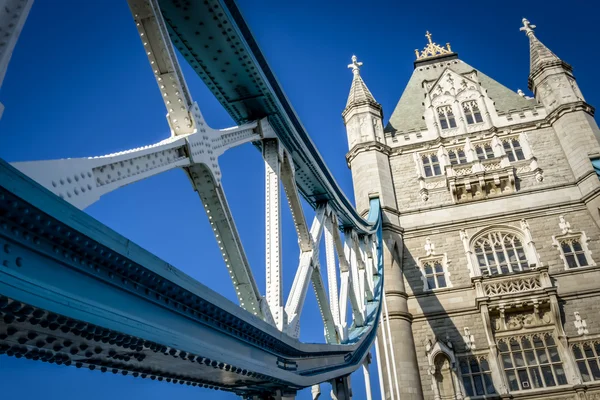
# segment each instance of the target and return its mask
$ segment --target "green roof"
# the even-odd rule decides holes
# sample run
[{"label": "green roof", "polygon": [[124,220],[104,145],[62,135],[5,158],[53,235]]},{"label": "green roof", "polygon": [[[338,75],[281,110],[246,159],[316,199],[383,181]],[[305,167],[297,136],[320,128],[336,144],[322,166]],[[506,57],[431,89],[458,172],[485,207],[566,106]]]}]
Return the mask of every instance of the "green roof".
[{"label": "green roof", "polygon": [[467,64],[460,60],[455,56],[427,62],[415,62],[415,69],[399,101],[390,118],[385,130],[387,132],[402,133],[427,129],[425,121],[423,117],[425,110],[424,102],[426,93],[426,89],[422,85],[423,81],[433,81],[438,79],[447,68],[459,74],[465,74],[477,70],[477,75],[482,87],[487,91],[487,95],[494,101],[497,112],[501,113],[535,107],[538,104],[536,100],[523,97]]}]

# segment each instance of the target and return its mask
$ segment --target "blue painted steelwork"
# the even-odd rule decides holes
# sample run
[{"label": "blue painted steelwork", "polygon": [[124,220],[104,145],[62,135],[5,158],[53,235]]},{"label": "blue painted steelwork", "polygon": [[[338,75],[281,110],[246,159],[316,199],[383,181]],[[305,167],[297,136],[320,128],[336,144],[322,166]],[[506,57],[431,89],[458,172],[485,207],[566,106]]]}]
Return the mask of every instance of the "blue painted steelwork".
[{"label": "blue painted steelwork", "polygon": [[379,239],[374,301],[367,305],[367,325],[353,329],[349,341],[343,345],[303,344],[282,333],[128,240],[56,196],[0,159],[0,353],[68,365],[162,380],[169,382],[222,389],[245,395],[272,393],[277,389],[295,390],[350,373],[358,367],[374,341],[381,308],[383,273],[380,209],[378,199],[372,200],[369,221],[375,228]]},{"label": "blue painted steelwork", "polygon": [[599,178],[600,178],[600,159],[592,159],[591,162],[593,166],[595,171]]},{"label": "blue painted steelwork", "polygon": [[340,223],[345,227],[353,227],[363,233],[372,233],[372,227],[361,218],[339,187],[299,119],[261,51],[235,2],[231,0],[185,1],[177,0],[158,0],[170,33],[172,41],[194,70],[203,80],[235,121],[240,124],[267,117],[277,136],[292,156],[294,162],[297,185],[304,198],[315,208],[319,202],[327,201],[340,218]]}]

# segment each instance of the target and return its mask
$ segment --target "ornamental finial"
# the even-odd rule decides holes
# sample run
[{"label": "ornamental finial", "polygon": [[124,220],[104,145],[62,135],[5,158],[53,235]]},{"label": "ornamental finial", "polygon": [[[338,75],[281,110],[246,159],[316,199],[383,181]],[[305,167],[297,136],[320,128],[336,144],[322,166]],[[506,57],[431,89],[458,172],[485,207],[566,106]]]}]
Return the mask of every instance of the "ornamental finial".
[{"label": "ornamental finial", "polygon": [[428,43],[421,52],[415,48],[415,52],[417,60],[433,57],[446,54],[451,54],[452,52],[451,48],[449,43],[446,44],[446,48],[441,46],[432,41],[432,34],[427,30],[425,35],[428,39]]},{"label": "ornamental finial", "polygon": [[363,64],[363,62],[359,62],[357,61],[357,57],[358,56],[354,55],[351,57],[352,63],[348,65],[348,68],[351,68],[354,75],[359,75],[360,73],[360,68]]},{"label": "ornamental finial", "polygon": [[534,31],[536,27],[536,25],[531,24],[529,20],[525,18],[523,18],[522,21],[523,25],[520,29],[520,31],[524,31],[528,37],[529,36],[534,35]]}]

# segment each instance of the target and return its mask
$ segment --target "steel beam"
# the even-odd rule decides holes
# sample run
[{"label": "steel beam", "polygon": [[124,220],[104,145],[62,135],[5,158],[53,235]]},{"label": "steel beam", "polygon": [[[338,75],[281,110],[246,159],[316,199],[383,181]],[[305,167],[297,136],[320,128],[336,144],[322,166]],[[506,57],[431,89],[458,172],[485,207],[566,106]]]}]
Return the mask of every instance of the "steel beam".
[{"label": "steel beam", "polygon": [[263,141],[263,156],[265,163],[265,234],[266,255],[265,257],[266,265],[266,299],[276,326],[280,330],[284,330],[285,316],[282,301],[281,240],[281,220],[280,211],[281,207],[280,192],[281,159],[282,155],[279,143],[276,139],[267,139]]}]

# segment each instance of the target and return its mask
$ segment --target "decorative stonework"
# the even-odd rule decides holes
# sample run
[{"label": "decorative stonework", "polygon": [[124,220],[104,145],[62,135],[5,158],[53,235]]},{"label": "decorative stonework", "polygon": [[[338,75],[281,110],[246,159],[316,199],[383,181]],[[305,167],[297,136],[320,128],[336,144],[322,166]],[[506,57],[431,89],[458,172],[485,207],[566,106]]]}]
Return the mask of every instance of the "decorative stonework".
[{"label": "decorative stonework", "polygon": [[542,285],[538,276],[532,276],[521,278],[519,277],[512,279],[505,280],[497,282],[482,283],[483,292],[487,296],[494,296],[518,293],[539,289],[541,289]]},{"label": "decorative stonework", "polygon": [[580,335],[587,335],[589,332],[587,328],[587,324],[585,320],[581,318],[580,313],[577,311],[574,312],[575,319],[574,324],[577,330],[579,336]]},{"label": "decorative stonework", "polygon": [[427,236],[424,247],[427,256],[417,258],[417,263],[419,267],[423,284],[423,291],[429,291],[443,288],[452,287],[450,280],[450,272],[448,272],[448,262],[446,253],[438,255],[435,252],[435,246]]},{"label": "decorative stonework", "polygon": [[550,326],[554,324],[553,314],[547,302],[543,300],[537,300],[527,304],[516,304],[510,309],[504,306],[498,307],[497,312],[491,316],[491,324],[493,329],[496,333],[526,330],[546,326]]},{"label": "decorative stonework", "polygon": [[573,231],[569,222],[568,223],[562,214],[559,218],[559,227],[562,233],[561,235],[556,235],[552,237],[553,246],[560,252],[560,257],[564,264],[564,269],[570,269],[595,266],[596,264],[592,258],[592,253],[588,248],[589,239],[584,231]]},{"label": "decorative stonework", "polygon": [[467,351],[471,351],[476,349],[475,340],[475,336],[470,333],[470,329],[467,327],[464,328],[464,332],[463,339],[465,344],[465,348]]},{"label": "decorative stonework", "polygon": [[425,36],[427,37],[428,43],[420,53],[418,49],[415,49],[415,52],[417,60],[420,60],[447,54],[453,54],[449,43],[446,44],[446,48],[434,43],[431,38],[433,36],[427,31]]}]

